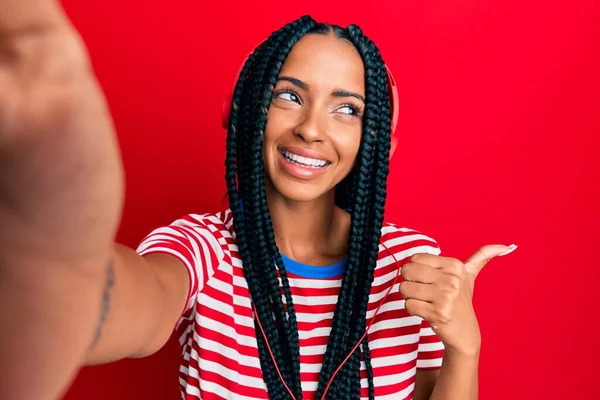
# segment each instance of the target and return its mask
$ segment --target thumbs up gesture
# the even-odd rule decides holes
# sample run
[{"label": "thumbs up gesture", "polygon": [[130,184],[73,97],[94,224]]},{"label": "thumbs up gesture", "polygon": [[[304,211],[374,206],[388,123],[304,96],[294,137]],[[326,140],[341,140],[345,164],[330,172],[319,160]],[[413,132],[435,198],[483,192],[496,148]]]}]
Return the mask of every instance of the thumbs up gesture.
[{"label": "thumbs up gesture", "polygon": [[483,268],[492,258],[505,255],[515,250],[518,246],[487,245],[482,247],[471,256],[464,263],[457,259],[427,254],[416,254],[412,256],[409,262],[403,265],[401,273],[404,280],[400,285],[400,291],[406,301],[405,306],[408,313],[426,319],[447,349],[465,355],[477,355],[480,349],[481,339],[478,322],[473,307],[472,300],[475,282],[478,275]]}]

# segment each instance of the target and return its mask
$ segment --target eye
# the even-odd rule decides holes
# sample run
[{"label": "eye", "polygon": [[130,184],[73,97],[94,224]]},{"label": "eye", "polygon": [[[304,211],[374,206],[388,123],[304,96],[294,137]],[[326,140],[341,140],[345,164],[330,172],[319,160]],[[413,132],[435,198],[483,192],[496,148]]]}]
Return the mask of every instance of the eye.
[{"label": "eye", "polygon": [[336,110],[336,112],[340,112],[343,114],[360,117],[361,115],[362,117],[362,110],[358,107],[354,105],[348,104],[344,104]]},{"label": "eye", "polygon": [[276,97],[281,99],[298,103],[300,103],[300,99],[298,95],[294,92],[286,89],[287,90],[282,90],[276,93],[275,96]]}]

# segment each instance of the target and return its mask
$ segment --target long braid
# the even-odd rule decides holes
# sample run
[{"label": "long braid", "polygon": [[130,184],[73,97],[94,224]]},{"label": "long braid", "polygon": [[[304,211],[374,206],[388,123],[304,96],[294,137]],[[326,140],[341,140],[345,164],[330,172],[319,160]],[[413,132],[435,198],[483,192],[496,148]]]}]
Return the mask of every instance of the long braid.
[{"label": "long braid", "polygon": [[[269,247],[264,234],[265,228],[264,214],[261,209],[260,189],[256,186],[262,186],[262,181],[258,177],[264,176],[264,171],[262,163],[262,139],[264,132],[264,128],[260,128],[256,116],[256,108],[252,108],[252,123],[255,134],[250,137],[248,149],[248,181],[243,183],[249,188],[248,198],[249,218],[254,223],[252,229],[254,236],[252,253],[253,257],[253,263],[257,266],[261,283],[265,288],[266,298],[262,301],[268,303],[268,308],[262,307],[259,315],[263,321],[266,314],[267,322],[263,322],[271,348],[275,350],[277,363],[284,379],[289,384],[295,381],[290,373],[289,353],[286,349],[286,343],[281,338],[286,337],[287,323],[280,299],[274,298],[272,283],[268,278],[274,274],[273,262],[269,263],[269,258],[266,252]],[[269,54],[262,59],[257,67],[253,82],[250,104],[258,104],[262,96],[262,83],[271,58],[278,53],[280,44],[285,38],[287,30],[293,31],[292,25],[281,30],[281,35],[271,43]],[[274,369],[272,361],[267,359],[270,369]],[[287,395],[278,389],[279,394],[286,399]],[[275,398],[280,396],[271,392],[271,397]],[[272,318],[272,312],[275,312],[275,319]]]},{"label": "long braid", "polygon": [[[353,208],[353,220],[362,217],[364,224],[352,225],[350,243],[354,243],[353,236],[359,237],[363,242],[360,253],[357,257],[362,265],[358,270],[356,294],[358,298],[352,304],[353,311],[351,315],[349,339],[346,343],[346,351],[341,357],[345,357],[361,336],[366,328],[366,311],[379,249],[379,241],[383,219],[388,168],[390,123],[391,119],[389,100],[387,90],[387,78],[384,65],[378,50],[371,41],[366,38],[358,27],[350,26],[347,30],[349,39],[359,51],[365,66],[365,86],[367,102],[363,119],[363,139],[359,158],[360,162],[358,174],[350,190],[354,199],[354,207],[366,201],[370,206],[365,208]],[[339,384],[334,386],[334,392],[327,398],[356,398],[360,392],[360,354],[356,351],[339,372]],[[369,398],[374,399],[373,376],[367,337],[361,345],[366,364],[369,387]],[[340,361],[331,364],[324,361],[319,386],[327,384],[329,372],[326,368],[336,369]],[[339,332],[332,332],[328,347],[335,341],[340,340]],[[353,270],[349,267],[346,274],[354,274]],[[317,396],[321,396],[322,392],[318,390]]]},{"label": "long braid", "polygon": [[[336,310],[344,310],[344,313],[339,313],[339,324],[336,330],[335,321],[335,314],[330,339],[330,347],[334,343],[339,343],[337,355],[332,350],[331,367],[333,372],[349,352],[354,344],[352,333],[355,329],[351,324],[352,314],[357,294],[360,295],[356,289],[359,284],[359,278],[360,270],[365,268],[363,257],[365,238],[364,233],[368,224],[367,218],[369,213],[369,187],[371,178],[370,173],[373,155],[372,136],[363,134],[363,139],[361,145],[358,175],[354,188],[353,216],[350,235],[350,247],[348,268],[344,277],[349,286],[345,288],[343,283]],[[358,371],[353,355],[342,368],[334,380],[334,390],[332,394],[339,393],[341,399],[352,395],[348,393],[351,381],[356,381]],[[369,102],[367,101],[363,117],[363,126],[368,126],[373,115]],[[325,378],[325,374],[322,370],[322,381],[327,382],[331,377]],[[323,369],[331,365],[324,361]]]},{"label": "long braid", "polygon": [[[250,74],[245,77],[247,84],[242,97],[244,112],[243,124],[237,127],[247,139],[238,140],[238,145],[245,145],[242,149],[236,150],[237,154],[245,153],[238,158],[239,170],[245,169],[238,176],[239,187],[243,187],[244,197],[244,213],[245,219],[241,229],[252,232],[254,238],[247,243],[248,251],[244,254],[240,248],[249,289],[259,285],[263,290],[260,298],[250,291],[275,359],[284,379],[291,388],[297,398],[301,398],[300,370],[297,322],[291,300],[291,293],[281,258],[277,252],[272,254],[276,247],[266,200],[262,154],[263,135],[266,122],[266,112],[270,103],[274,82],[288,53],[296,42],[315,24],[311,17],[304,17],[287,25],[274,34],[261,46],[264,50],[263,57],[256,59]],[[275,371],[273,363],[270,359],[263,338],[258,334],[259,353],[264,376],[270,398],[289,398]],[[274,263],[278,263],[290,314],[289,321],[282,302]],[[234,218],[235,230],[239,229]],[[230,202],[235,200],[233,196]]]},{"label": "long braid", "polygon": [[[265,47],[260,47],[250,56],[241,73],[234,92],[229,123],[227,143],[226,172],[226,177],[230,207],[233,215],[237,245],[241,255],[252,253],[247,242],[251,241],[247,236],[245,227],[247,218],[242,209],[241,199],[246,197],[245,185],[240,183],[248,180],[247,168],[243,167],[247,164],[247,153],[243,151],[237,152],[238,148],[242,150],[247,148],[248,138],[244,131],[249,112],[248,107],[243,107],[243,99],[247,97],[248,89],[246,83],[250,77],[252,69],[257,59],[261,57]],[[261,335],[257,335],[257,343],[259,350],[259,355],[265,382],[274,382],[278,379],[274,368],[268,368],[270,361],[265,342]],[[244,272],[248,282],[258,282],[256,268],[250,261],[244,264]],[[261,299],[265,298],[262,284],[249,285],[249,289],[253,299]],[[280,393],[286,389],[282,387],[277,389]],[[280,395],[273,398],[282,398]],[[275,393],[275,389],[270,389]]]},{"label": "long braid", "polygon": [[[236,238],[251,296],[256,308],[255,321],[259,358],[270,399],[290,399],[289,395],[279,379],[256,320],[260,319],[275,360],[285,381],[290,387],[296,399],[302,399],[297,321],[286,271],[276,244],[266,197],[262,153],[263,139],[267,113],[278,74],[287,56],[297,41],[307,33],[322,34],[331,33],[354,44],[365,63],[366,105],[363,120],[363,137],[356,170],[340,184],[336,191],[336,203],[343,207],[352,206],[352,216],[348,262],[333,320],[332,328],[323,363],[317,394],[319,399],[332,374],[364,331],[366,311],[376,261],[383,214],[388,166],[390,116],[385,73],[379,52],[357,27],[352,26],[347,29],[316,23],[307,15],[274,32],[249,58],[241,73],[234,93],[227,143],[226,175],[230,205],[234,220]],[[341,369],[328,392],[328,399],[360,398],[360,352],[355,352],[346,365]],[[369,398],[374,399],[373,376],[367,338],[361,344],[369,379]],[[287,312],[282,299],[277,269],[280,275]]]},{"label": "long braid", "polygon": [[[334,369],[339,365],[358,340],[356,336],[358,329],[354,320],[355,311],[357,300],[363,294],[358,290],[361,284],[360,279],[361,272],[369,268],[364,259],[366,236],[370,223],[368,219],[370,206],[370,187],[372,183],[372,164],[375,138],[371,135],[364,133],[363,138],[359,169],[354,192],[355,203],[353,209],[357,223],[351,226],[350,243],[357,243],[355,255],[351,251],[349,257],[355,257],[355,269],[347,268],[348,279],[352,278],[353,290],[349,290],[347,294],[348,299],[346,304],[341,303],[344,296],[340,292],[340,303],[337,307],[347,307],[349,311],[345,316],[345,338],[342,342],[341,358],[337,359],[334,364]],[[355,352],[342,368],[336,378],[337,383],[335,392],[339,394],[339,398],[349,398],[354,397],[356,389],[360,390],[359,363],[359,352]],[[371,126],[373,118],[377,115],[369,101],[365,107],[363,119],[365,127]],[[330,339],[335,340],[335,332]],[[367,89],[367,99],[370,94]]]},{"label": "long braid", "polygon": [[[372,92],[366,95],[373,98],[377,108],[375,125],[372,131],[376,138],[375,149],[375,159],[373,163],[373,172],[370,192],[372,206],[368,220],[370,224],[370,238],[366,238],[369,243],[376,243],[377,245],[371,246],[365,254],[365,265],[371,265],[376,264],[379,251],[379,242],[383,220],[386,195],[386,185],[389,168],[389,139],[391,120],[388,92],[388,85],[385,67],[378,50],[374,43],[365,38],[360,28],[351,25],[348,29],[350,33],[350,38],[361,54],[371,53],[370,57],[363,56],[367,73],[367,80],[372,82],[368,86]],[[363,335],[366,324],[366,314],[373,277],[374,268],[363,268],[357,291],[363,295],[356,309],[353,321],[359,328],[351,340],[353,344]],[[361,344],[366,366],[369,384],[369,398],[374,398],[373,376],[367,335]]]},{"label": "long braid", "polygon": [[[283,307],[279,288],[280,284],[275,273],[269,273],[274,270],[270,267],[265,275],[269,280],[274,297],[273,301],[277,306],[282,323],[286,328],[287,338],[284,342],[293,376],[292,387],[296,398],[302,398],[302,390],[300,382],[300,353],[297,320],[286,270],[279,251],[276,245],[270,214],[267,203],[264,182],[256,181],[260,207],[264,220],[264,236],[268,246],[264,246],[265,257],[274,257],[274,262],[278,267],[286,303],[288,320],[286,320],[286,312]],[[277,82],[277,77],[289,52],[298,40],[314,27],[314,20],[299,21],[300,27],[282,43],[276,55],[269,64],[270,71],[266,73],[263,85],[267,87],[259,107],[262,112],[258,117],[257,127],[262,131],[266,125],[268,108],[271,102],[273,90]],[[255,161],[265,174],[262,159],[262,152],[258,151]],[[258,143],[262,149],[263,139],[262,135]]]},{"label": "long braid", "polygon": [[[300,357],[297,321],[286,271],[276,245],[270,215],[267,204],[264,182],[256,179],[257,198],[259,202],[258,208],[262,214],[264,223],[262,226],[265,245],[262,249],[266,260],[271,260],[271,264],[266,264],[265,276],[268,280],[276,311],[276,316],[279,320],[277,325],[283,328],[286,338],[282,334],[282,346],[289,361],[287,366],[291,369],[292,379],[290,383],[296,398],[301,398],[302,392],[300,381]],[[304,21],[300,20],[297,27],[291,35],[285,37],[276,54],[270,61],[263,85],[268,88],[264,93],[259,108],[262,112],[258,117],[257,124],[258,131],[263,131],[266,124],[266,113],[270,104],[273,90],[276,83],[276,79],[282,67],[286,57],[296,42],[314,25],[314,21],[310,20]],[[264,170],[261,150],[263,145],[262,134],[257,142],[257,152],[251,152],[256,155],[255,164],[261,171],[260,176],[264,176]],[[282,281],[283,290],[287,307],[287,317],[281,297],[279,280],[272,266],[277,263]]]},{"label": "long braid", "polygon": [[[248,104],[248,99],[252,94],[252,85],[245,85],[246,81],[252,83],[257,61],[263,58],[270,42],[277,39],[277,33],[274,33],[271,38],[266,41],[265,46],[261,46],[249,58],[240,75],[232,103],[232,109],[228,133],[227,160],[227,182],[231,208],[233,216],[236,235],[236,241],[244,262],[244,272],[249,283],[249,289],[253,300],[262,314],[266,327],[265,331],[273,348],[276,359],[281,363],[281,357],[273,339],[274,330],[269,328],[271,318],[265,318],[265,308],[270,310],[270,306],[265,301],[266,287],[260,279],[260,271],[257,265],[243,256],[254,252],[251,247],[252,240],[246,236],[246,223],[253,219],[248,217],[252,210],[247,203],[245,207],[246,213],[242,212],[241,199],[248,197],[248,188],[245,182],[251,181],[247,167],[249,158],[247,150],[252,136],[247,129],[251,108],[243,105]],[[271,383],[270,388],[273,398],[285,398],[283,385],[278,383],[278,378],[269,356],[265,342],[261,335],[257,335],[257,340],[260,360],[265,382]],[[236,184],[235,175],[237,171],[238,177],[238,184]]]},{"label": "long braid", "polygon": [[[350,336],[353,329],[350,322],[353,306],[355,302],[359,271],[364,268],[362,257],[364,245],[364,231],[368,215],[368,194],[373,146],[371,144],[373,138],[364,134],[359,153],[357,176],[350,178],[352,192],[350,196],[352,209],[352,218],[349,243],[349,261],[343,280],[335,311],[329,340],[323,363],[317,395],[320,398],[335,369],[340,365],[353,344]],[[358,369],[350,359],[338,373],[328,394],[328,398],[347,398],[350,381],[357,379]],[[374,115],[371,109],[368,90],[367,92],[367,101],[363,117],[363,126],[369,126]]]}]

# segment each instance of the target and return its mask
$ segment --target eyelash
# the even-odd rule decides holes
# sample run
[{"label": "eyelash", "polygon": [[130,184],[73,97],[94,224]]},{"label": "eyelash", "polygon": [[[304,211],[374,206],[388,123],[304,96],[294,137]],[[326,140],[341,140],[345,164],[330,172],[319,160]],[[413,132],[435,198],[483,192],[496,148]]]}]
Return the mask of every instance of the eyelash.
[{"label": "eyelash", "polygon": [[353,114],[353,116],[358,117],[362,117],[362,110],[361,108],[349,103],[345,103],[340,106],[340,108],[344,107],[348,107],[352,109],[355,114]]},{"label": "eyelash", "polygon": [[[355,114],[346,114],[356,117],[362,117],[362,108],[350,103],[345,103],[339,106],[339,108],[348,107],[352,109],[354,113]],[[276,97],[283,93],[289,93],[295,96],[299,99],[300,99],[300,97],[298,93],[294,90],[293,89],[288,87],[284,87],[273,94],[274,97]]]},{"label": "eyelash", "polygon": [[283,87],[285,88],[280,89],[273,94],[275,98],[276,97],[283,93],[288,93],[292,94],[298,98],[299,100],[300,98],[300,97],[298,93],[294,90],[291,88]]}]

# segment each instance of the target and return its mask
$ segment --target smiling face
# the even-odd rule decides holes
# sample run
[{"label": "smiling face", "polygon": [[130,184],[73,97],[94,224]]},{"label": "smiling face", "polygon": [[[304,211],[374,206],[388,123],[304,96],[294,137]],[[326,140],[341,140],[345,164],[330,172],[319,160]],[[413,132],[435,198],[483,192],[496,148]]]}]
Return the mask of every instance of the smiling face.
[{"label": "smiling face", "polygon": [[272,103],[268,111],[263,150],[264,163],[268,181],[281,196],[291,201],[310,201],[332,192],[337,184],[350,173],[355,163],[360,145],[362,130],[362,114],[364,109],[365,83],[363,60],[352,44],[332,35],[309,34],[302,38],[293,48],[283,65],[274,90]]}]

